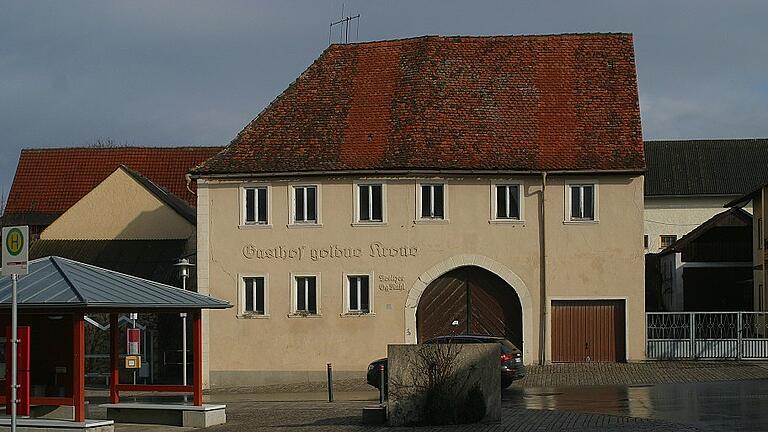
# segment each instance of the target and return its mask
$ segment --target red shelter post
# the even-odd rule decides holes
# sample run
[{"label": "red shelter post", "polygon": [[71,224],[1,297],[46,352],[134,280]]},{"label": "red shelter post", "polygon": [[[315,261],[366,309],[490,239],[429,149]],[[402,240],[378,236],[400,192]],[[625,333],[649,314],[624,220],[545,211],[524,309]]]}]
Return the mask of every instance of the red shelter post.
[{"label": "red shelter post", "polygon": [[82,312],[73,314],[73,353],[72,388],[74,409],[75,413],[74,417],[74,421],[82,423],[85,419],[85,345],[84,322],[84,317]]},{"label": "red shelter post", "polygon": [[193,317],[193,356],[194,360],[193,371],[193,399],[194,405],[199,406],[203,405],[202,372],[202,335],[201,312],[202,311],[198,310],[192,313]]},{"label": "red shelter post", "polygon": [[119,356],[120,348],[119,329],[118,314],[112,313],[110,316],[110,368],[111,372],[110,381],[110,403],[114,404],[119,403],[119,393],[118,389],[119,379]]}]

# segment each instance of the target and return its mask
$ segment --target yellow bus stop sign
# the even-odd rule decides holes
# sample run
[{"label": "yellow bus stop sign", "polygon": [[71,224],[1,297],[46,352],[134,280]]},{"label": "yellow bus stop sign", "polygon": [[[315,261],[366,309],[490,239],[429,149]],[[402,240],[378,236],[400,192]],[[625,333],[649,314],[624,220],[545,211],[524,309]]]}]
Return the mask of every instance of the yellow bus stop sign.
[{"label": "yellow bus stop sign", "polygon": [[9,252],[11,256],[18,256],[22,251],[25,241],[24,237],[22,233],[19,229],[14,227],[9,232],[6,238],[6,250]]}]

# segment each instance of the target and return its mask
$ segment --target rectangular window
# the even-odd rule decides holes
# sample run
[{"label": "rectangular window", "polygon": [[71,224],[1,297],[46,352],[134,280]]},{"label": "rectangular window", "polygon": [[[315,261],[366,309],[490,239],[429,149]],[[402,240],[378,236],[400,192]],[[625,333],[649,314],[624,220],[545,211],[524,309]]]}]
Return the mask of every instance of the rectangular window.
[{"label": "rectangular window", "polygon": [[444,208],[444,185],[440,184],[422,184],[420,188],[421,194],[421,209],[420,216],[424,219],[444,219],[445,215]]},{"label": "rectangular window", "polygon": [[293,223],[308,223],[310,224],[317,223],[317,186],[297,186],[293,188],[293,199],[294,203],[293,210]]},{"label": "rectangular window", "polygon": [[295,287],[296,313],[311,314],[317,314],[317,285],[315,276],[297,276],[295,279]]},{"label": "rectangular window", "polygon": [[363,222],[383,222],[383,201],[382,184],[362,184],[358,186],[358,221]]},{"label": "rectangular window", "polygon": [[347,279],[347,297],[348,311],[352,313],[370,313],[370,300],[369,279],[369,275],[350,275]]},{"label": "rectangular window", "polygon": [[764,242],[763,237],[763,225],[762,218],[758,218],[757,229],[757,245],[758,249],[763,249]]},{"label": "rectangular window", "polygon": [[647,249],[649,248],[649,237],[648,235],[644,235],[643,242],[644,248]]},{"label": "rectangular window", "polygon": [[268,212],[267,187],[254,187],[250,188],[245,188],[245,224],[267,224],[268,222],[267,218]]},{"label": "rectangular window", "polygon": [[661,235],[660,238],[660,246],[663,250],[664,249],[672,245],[677,240],[677,236],[675,235]]},{"label": "rectangular window", "polygon": [[244,313],[259,315],[266,315],[266,302],[265,281],[265,277],[243,277],[244,295]]},{"label": "rectangular window", "polygon": [[570,189],[570,219],[578,221],[581,220],[595,220],[595,212],[594,185],[569,185]]},{"label": "rectangular window", "polygon": [[520,185],[496,185],[496,219],[507,219],[520,220]]}]

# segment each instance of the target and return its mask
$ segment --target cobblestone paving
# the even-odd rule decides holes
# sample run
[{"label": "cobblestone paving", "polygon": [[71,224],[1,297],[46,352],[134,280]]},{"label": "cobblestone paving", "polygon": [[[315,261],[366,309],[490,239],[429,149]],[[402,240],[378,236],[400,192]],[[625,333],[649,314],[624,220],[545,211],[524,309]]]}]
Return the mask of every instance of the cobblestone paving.
[{"label": "cobblestone paving", "polygon": [[718,362],[668,362],[581,364],[558,364],[528,367],[528,376],[514,384],[521,387],[538,387],[623,384],[627,385],[700,382],[763,379],[768,378],[768,366],[764,363],[755,363],[728,361]]},{"label": "cobblestone paving", "polygon": [[[612,363],[568,364],[555,364],[543,366],[528,366],[528,376],[513,385],[520,387],[539,387],[622,384],[628,385],[645,384],[676,383],[762,379],[768,378],[768,363],[739,362],[731,361],[709,362],[678,362]],[[325,389],[325,382],[313,382],[297,384],[250,387],[239,387],[214,390],[213,394],[228,393],[284,393],[319,392]],[[372,388],[365,383],[365,377],[354,380],[338,380],[334,382],[334,390],[341,392],[366,391]]]},{"label": "cobblestone paving", "polygon": [[[268,402],[257,396],[261,393],[290,392],[298,393],[324,391],[324,383],[306,383],[297,385],[238,388],[215,391],[210,397],[216,402],[227,403],[228,424],[204,429],[212,432],[269,431],[368,431],[375,432],[426,431],[541,432],[548,431],[563,432],[576,431],[599,432],[627,431],[650,432],[693,432],[699,430],[691,426],[658,420],[601,414],[521,408],[504,403],[502,423],[498,424],[408,428],[388,428],[363,425],[361,421],[362,407],[373,402],[343,401],[331,403],[314,401]],[[650,362],[629,364],[563,364],[529,367],[529,376],[513,385],[524,388],[589,385],[677,383],[758,379],[768,379],[768,363],[734,362]],[[371,388],[361,380],[346,380],[334,382],[335,392],[366,391],[370,392]],[[168,430],[173,431],[185,431],[181,428],[121,424],[116,426],[116,431],[125,432]]]},{"label": "cobblestone paving", "polygon": [[[368,426],[361,424],[361,410],[367,403],[363,402],[325,403],[282,402],[278,403],[259,402],[254,404],[232,404],[228,406],[228,424],[209,428],[206,431],[345,431],[395,432],[408,431],[432,431],[533,432],[556,431],[560,432],[579,431],[609,432],[616,431],[661,432],[694,432],[698,430],[689,426],[654,420],[597,414],[523,409],[504,409],[501,424],[479,424],[436,427],[398,428]],[[118,430],[128,431],[118,426]]]}]

